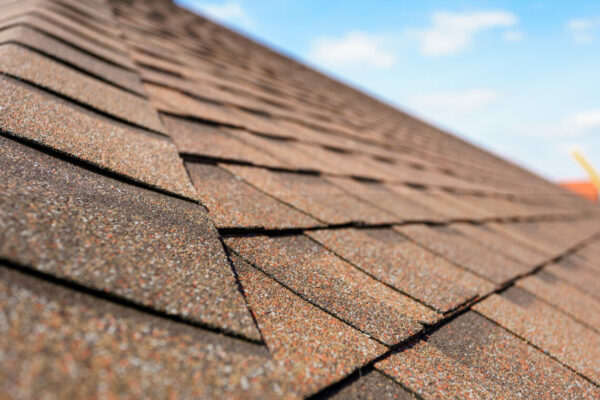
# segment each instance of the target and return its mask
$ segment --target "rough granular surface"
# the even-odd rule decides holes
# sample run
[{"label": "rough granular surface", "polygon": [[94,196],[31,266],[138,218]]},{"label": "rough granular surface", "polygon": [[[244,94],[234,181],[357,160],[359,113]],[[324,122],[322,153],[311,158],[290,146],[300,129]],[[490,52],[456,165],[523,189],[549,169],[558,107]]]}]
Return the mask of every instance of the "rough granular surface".
[{"label": "rough granular surface", "polygon": [[3,399],[358,399],[600,399],[600,208],[503,159],[176,4],[173,0],[0,0],[0,392]]}]

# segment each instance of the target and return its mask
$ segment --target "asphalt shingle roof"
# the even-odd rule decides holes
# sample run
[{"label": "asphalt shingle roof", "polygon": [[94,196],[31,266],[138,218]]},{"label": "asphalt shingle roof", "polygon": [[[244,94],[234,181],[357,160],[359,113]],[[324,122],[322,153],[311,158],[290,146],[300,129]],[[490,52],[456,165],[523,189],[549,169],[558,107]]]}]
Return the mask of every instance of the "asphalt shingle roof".
[{"label": "asphalt shingle roof", "polygon": [[10,399],[65,398],[196,398],[271,399],[287,398],[380,399],[501,398],[600,399],[600,213],[597,207],[514,165],[166,0],[0,0],[0,393]]}]

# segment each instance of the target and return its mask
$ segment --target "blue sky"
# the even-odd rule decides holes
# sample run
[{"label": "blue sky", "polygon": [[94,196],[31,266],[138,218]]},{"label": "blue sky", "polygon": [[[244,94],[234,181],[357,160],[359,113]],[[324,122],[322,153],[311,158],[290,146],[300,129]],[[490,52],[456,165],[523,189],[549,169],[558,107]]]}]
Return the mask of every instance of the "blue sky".
[{"label": "blue sky", "polygon": [[494,152],[510,159],[550,179],[586,178],[585,174],[569,156],[569,149],[580,149],[600,169],[600,0],[557,1],[497,1],[475,0],[434,1],[274,0],[178,0],[179,3],[215,19],[264,43],[362,89]]}]

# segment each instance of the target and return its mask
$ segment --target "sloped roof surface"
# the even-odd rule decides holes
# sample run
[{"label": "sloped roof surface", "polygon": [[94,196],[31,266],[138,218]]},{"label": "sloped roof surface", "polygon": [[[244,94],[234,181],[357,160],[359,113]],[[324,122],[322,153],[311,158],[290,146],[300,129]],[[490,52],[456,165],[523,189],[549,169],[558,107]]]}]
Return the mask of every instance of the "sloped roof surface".
[{"label": "sloped roof surface", "polygon": [[600,398],[600,214],[596,206],[514,165],[165,0],[0,0],[0,393],[9,398],[254,398],[417,399],[460,398]]}]

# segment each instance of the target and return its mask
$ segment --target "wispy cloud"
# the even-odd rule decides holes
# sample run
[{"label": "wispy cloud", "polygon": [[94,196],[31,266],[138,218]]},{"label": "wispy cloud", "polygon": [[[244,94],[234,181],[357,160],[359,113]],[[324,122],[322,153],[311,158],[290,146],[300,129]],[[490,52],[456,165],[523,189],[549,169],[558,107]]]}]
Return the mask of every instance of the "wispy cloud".
[{"label": "wispy cloud", "polygon": [[431,26],[427,29],[414,32],[420,43],[420,51],[424,54],[430,56],[443,56],[456,54],[468,48],[473,41],[476,35],[484,31],[496,28],[503,28],[515,26],[518,22],[518,18],[513,14],[505,11],[495,10],[474,12],[456,13],[441,11],[433,13],[431,17]]},{"label": "wispy cloud", "polygon": [[499,99],[500,95],[498,92],[485,89],[471,89],[463,91],[438,92],[415,96],[408,102],[418,111],[434,114],[465,114],[478,111],[492,104]]},{"label": "wispy cloud", "polygon": [[203,1],[191,0],[180,0],[181,3],[191,9],[206,15],[209,17],[221,22],[236,24],[246,28],[251,28],[255,26],[255,22],[248,14],[239,2],[209,3]]},{"label": "wispy cloud", "polygon": [[523,32],[515,30],[510,30],[503,33],[502,36],[503,39],[508,42],[517,42],[523,40],[525,36]]},{"label": "wispy cloud", "polygon": [[592,136],[600,136],[600,108],[585,110],[573,113],[557,120],[538,124],[534,124],[517,127],[516,131],[520,132],[524,135],[546,139],[573,139],[586,138]]},{"label": "wispy cloud", "polygon": [[595,39],[595,34],[598,29],[600,29],[600,16],[593,18],[587,18],[573,19],[568,21],[566,25],[566,29],[570,32],[572,38],[575,42],[583,44],[592,43]]},{"label": "wispy cloud", "polygon": [[393,66],[396,59],[393,52],[385,48],[383,37],[356,31],[350,32],[339,38],[323,37],[319,38],[314,41],[309,54],[310,59],[319,64],[331,67],[364,66],[368,66],[380,68],[388,68]]},{"label": "wispy cloud", "polygon": [[581,133],[586,133],[591,132],[600,134],[600,109],[590,110],[576,113],[567,118],[565,122],[565,127],[569,128],[574,134]]}]

